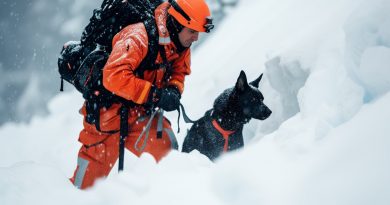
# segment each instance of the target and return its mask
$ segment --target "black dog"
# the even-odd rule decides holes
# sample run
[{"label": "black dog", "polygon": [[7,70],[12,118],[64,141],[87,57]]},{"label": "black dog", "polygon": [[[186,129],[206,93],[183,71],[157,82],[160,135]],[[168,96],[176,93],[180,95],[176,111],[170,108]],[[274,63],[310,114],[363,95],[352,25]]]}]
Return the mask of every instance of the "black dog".
[{"label": "black dog", "polygon": [[248,84],[244,71],[241,71],[237,81],[235,87],[227,89],[215,100],[213,109],[207,111],[204,116],[195,122],[187,134],[183,144],[182,152],[190,152],[195,149],[206,156],[210,159],[213,160],[219,156],[224,152],[234,150],[244,146],[243,137],[242,133],[244,124],[248,123],[251,118],[262,120],[264,120],[269,117],[272,112],[263,102],[264,98],[262,94],[258,89],[259,83],[263,74],[262,74],[255,80]]}]

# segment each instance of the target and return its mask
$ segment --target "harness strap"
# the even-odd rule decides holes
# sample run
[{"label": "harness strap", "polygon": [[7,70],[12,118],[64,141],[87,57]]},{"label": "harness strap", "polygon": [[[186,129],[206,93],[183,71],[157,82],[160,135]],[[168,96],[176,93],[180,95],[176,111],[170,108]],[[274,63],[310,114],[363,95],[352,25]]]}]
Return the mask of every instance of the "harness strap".
[{"label": "harness strap", "polygon": [[163,126],[163,114],[164,110],[160,109],[158,120],[157,127],[157,139],[161,139],[162,138]]},{"label": "harness strap", "polygon": [[118,170],[119,172],[123,171],[124,163],[124,155],[125,139],[127,138],[128,132],[128,115],[129,109],[126,105],[122,105],[120,109],[120,133],[119,152],[119,159]]},{"label": "harness strap", "polygon": [[235,131],[224,130],[218,123],[217,120],[214,119],[212,122],[212,124],[214,127],[223,137],[225,139],[224,148],[223,147],[224,152],[228,151],[228,142],[229,136],[235,132]]},{"label": "harness strap", "polygon": [[[143,152],[144,148],[145,149],[147,141],[149,137],[149,133],[152,122],[154,117],[161,109],[160,109],[153,111],[151,115],[149,120],[141,133],[137,139],[134,145],[135,150],[139,152]],[[138,146],[144,134],[145,134],[145,137],[141,146],[141,147]]]}]

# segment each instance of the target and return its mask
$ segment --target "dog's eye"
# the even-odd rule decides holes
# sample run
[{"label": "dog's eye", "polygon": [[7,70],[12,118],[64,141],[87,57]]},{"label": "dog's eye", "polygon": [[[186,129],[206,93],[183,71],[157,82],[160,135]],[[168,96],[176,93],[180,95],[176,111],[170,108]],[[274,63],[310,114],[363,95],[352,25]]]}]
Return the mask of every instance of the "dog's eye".
[{"label": "dog's eye", "polygon": [[259,103],[259,100],[256,98],[252,98],[250,102],[250,103],[255,104]]}]

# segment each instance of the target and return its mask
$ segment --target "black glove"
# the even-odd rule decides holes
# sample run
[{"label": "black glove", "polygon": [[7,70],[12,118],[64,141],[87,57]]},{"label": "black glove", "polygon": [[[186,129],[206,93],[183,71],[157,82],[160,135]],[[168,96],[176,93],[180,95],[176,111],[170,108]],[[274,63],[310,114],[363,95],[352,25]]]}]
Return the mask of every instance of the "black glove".
[{"label": "black glove", "polygon": [[156,89],[155,92],[155,96],[157,99],[156,103],[154,104],[158,107],[166,111],[173,111],[179,108],[181,95],[179,91],[176,87],[171,86],[166,88],[160,89]]}]

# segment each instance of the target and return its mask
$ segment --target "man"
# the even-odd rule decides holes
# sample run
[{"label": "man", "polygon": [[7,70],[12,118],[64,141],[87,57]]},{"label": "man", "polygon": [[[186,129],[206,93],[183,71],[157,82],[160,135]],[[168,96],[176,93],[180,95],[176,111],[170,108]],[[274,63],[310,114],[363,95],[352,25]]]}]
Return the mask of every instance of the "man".
[{"label": "man", "polygon": [[[134,102],[136,106],[130,108],[128,114],[128,124],[129,132],[124,146],[138,157],[144,152],[151,154],[159,162],[172,148],[177,150],[177,142],[169,122],[162,114],[160,110],[171,111],[175,110],[179,107],[181,94],[184,89],[185,76],[190,74],[190,47],[192,43],[198,40],[199,32],[207,32],[214,27],[211,23],[210,12],[208,7],[204,0],[178,0],[163,3],[156,8],[155,15],[159,37],[159,44],[163,46],[164,54],[160,48],[155,64],[162,65],[165,59],[170,63],[157,69],[146,70],[140,75],[136,71],[148,51],[148,36],[143,22],[130,25],[121,30],[113,39],[112,44],[113,49],[103,70],[103,84],[106,89],[127,100]],[[96,179],[108,175],[119,156],[119,132],[112,134],[97,131],[95,126],[85,121],[86,109],[85,104],[80,112],[84,115],[84,129],[80,132],[79,140],[83,145],[78,154],[78,165],[71,180],[74,185],[82,189],[92,186]],[[120,123],[120,103],[115,103],[108,108],[101,108],[100,113],[100,130],[118,130]],[[151,106],[160,108],[158,112],[150,111]]]}]

